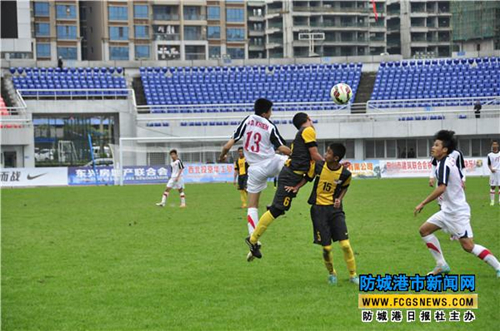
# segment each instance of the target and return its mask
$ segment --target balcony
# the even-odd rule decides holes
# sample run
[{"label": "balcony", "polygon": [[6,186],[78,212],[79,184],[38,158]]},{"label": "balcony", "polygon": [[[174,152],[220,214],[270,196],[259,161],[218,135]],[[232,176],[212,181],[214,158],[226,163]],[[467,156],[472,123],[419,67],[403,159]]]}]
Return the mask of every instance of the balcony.
[{"label": "balcony", "polygon": [[185,56],[186,60],[205,60],[206,58],[206,54],[204,53],[185,53]]},{"label": "balcony", "polygon": [[198,14],[184,14],[184,20],[189,21],[202,21],[206,20],[206,15]]},{"label": "balcony", "polygon": [[207,37],[205,33],[195,34],[186,34],[185,32],[184,36],[184,40],[189,41],[206,40],[207,40]]},{"label": "balcony", "polygon": [[268,26],[265,31],[266,34],[271,34],[273,33],[282,31],[283,27],[283,25],[280,21],[280,23],[269,23]]},{"label": "balcony", "polygon": [[248,31],[248,35],[251,36],[263,36],[265,35],[265,31],[263,29],[259,30],[253,29],[251,29]]},{"label": "balcony", "polygon": [[153,36],[154,40],[159,41],[176,41],[180,40],[180,34],[176,33],[176,34],[154,33]]},{"label": "balcony", "polygon": [[153,13],[153,20],[164,21],[178,21],[180,20],[180,16],[177,14],[169,14]]},{"label": "balcony", "polygon": [[267,43],[265,45],[266,49],[270,49],[278,47],[282,47],[283,43],[283,39],[281,38],[269,38]]},{"label": "balcony", "polygon": [[314,7],[308,6],[294,6],[293,9],[294,12],[298,12],[323,13],[337,13],[341,14],[346,13],[356,13],[369,14],[372,10],[364,7],[362,8],[348,7],[329,7],[321,6],[323,7],[315,6]]},{"label": "balcony", "polygon": [[255,45],[251,44],[250,46],[249,44],[249,51],[261,51],[265,50],[265,46],[263,45]]}]

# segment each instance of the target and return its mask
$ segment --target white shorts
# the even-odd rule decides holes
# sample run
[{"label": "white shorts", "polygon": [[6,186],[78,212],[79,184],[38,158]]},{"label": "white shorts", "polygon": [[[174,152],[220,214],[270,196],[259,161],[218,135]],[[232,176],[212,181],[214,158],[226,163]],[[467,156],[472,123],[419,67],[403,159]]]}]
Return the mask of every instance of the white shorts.
[{"label": "white shorts", "polygon": [[473,232],[470,223],[470,215],[465,214],[461,214],[455,215],[445,214],[442,210],[433,215],[426,221],[439,227],[444,231],[459,238],[465,237],[468,238],[473,238]]},{"label": "white shorts", "polygon": [[176,189],[184,189],[184,182],[183,178],[181,178],[176,182],[174,178],[170,178],[166,186],[167,188]]},{"label": "white shorts", "polygon": [[267,186],[267,179],[278,176],[286,161],[288,157],[280,155],[276,155],[272,158],[252,165],[248,168],[248,174],[247,191],[250,193],[259,193],[263,191]]},{"label": "white shorts", "polygon": [[496,172],[490,174],[490,186],[500,186],[500,170],[496,170]]}]

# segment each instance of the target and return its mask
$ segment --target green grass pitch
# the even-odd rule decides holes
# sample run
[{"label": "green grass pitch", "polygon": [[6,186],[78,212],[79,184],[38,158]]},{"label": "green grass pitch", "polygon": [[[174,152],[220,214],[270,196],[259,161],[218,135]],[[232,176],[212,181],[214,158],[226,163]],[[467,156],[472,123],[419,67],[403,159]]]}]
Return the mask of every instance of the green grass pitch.
[{"label": "green grass pitch", "polygon": [[[312,244],[312,232],[307,199],[312,185],[304,187],[287,215],[274,222],[262,238],[264,259],[249,263],[245,261],[246,212],[240,208],[239,194],[231,184],[187,185],[186,191],[188,208],[180,210],[178,193],[174,191],[164,209],[156,207],[164,186],[87,187],[19,189],[2,189],[2,271],[1,286],[2,330],[311,330],[363,330],[370,329],[451,330],[457,323],[380,323],[362,324],[357,287],[347,281],[348,275],[340,248],[335,244],[334,259],[340,282],[336,287],[329,286],[319,247]],[[390,273],[424,274],[433,268],[433,259],[418,234],[418,227],[438,208],[433,202],[415,219],[412,210],[430,191],[426,179],[399,179],[395,180],[354,180],[344,202],[352,246],[355,251],[359,273]],[[476,284],[479,302],[476,318],[467,328],[475,330],[497,330],[500,318],[500,281],[490,267],[472,255],[466,253],[444,233],[437,233],[453,274],[477,274]],[[487,178],[468,178],[467,197],[472,209],[472,224],[476,241],[500,257],[500,206],[490,207]],[[262,207],[270,202],[275,190],[270,185],[261,198]]]}]

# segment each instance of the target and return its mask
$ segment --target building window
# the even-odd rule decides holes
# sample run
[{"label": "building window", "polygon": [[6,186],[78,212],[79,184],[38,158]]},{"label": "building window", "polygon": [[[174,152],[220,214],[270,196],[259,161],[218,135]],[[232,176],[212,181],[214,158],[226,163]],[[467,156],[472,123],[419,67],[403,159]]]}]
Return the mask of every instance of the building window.
[{"label": "building window", "polygon": [[72,60],[77,60],[77,48],[75,47],[58,47],[57,49],[58,57],[62,57],[63,59]]},{"label": "building window", "polygon": [[34,15],[37,17],[46,17],[50,16],[49,11],[49,3],[47,2],[34,2]]},{"label": "building window", "polygon": [[111,27],[110,26],[109,31],[110,40],[128,40],[128,27]]},{"label": "building window", "polygon": [[108,9],[108,19],[111,20],[128,20],[128,8],[126,7],[109,6]]},{"label": "building window", "polygon": [[127,47],[110,47],[110,60],[129,60],[129,48]]},{"label": "building window", "polygon": [[56,5],[56,18],[61,19],[75,19],[77,18],[76,11],[76,6],[74,5]]},{"label": "building window", "polygon": [[185,47],[185,59],[188,60],[205,60],[206,58],[206,50],[205,46],[187,45]]},{"label": "building window", "polygon": [[179,20],[178,10],[178,6],[153,6],[153,19],[156,20],[168,20],[166,21],[175,20]]},{"label": "building window", "polygon": [[51,53],[50,44],[46,43],[37,43],[36,47],[37,53],[37,58],[49,58],[51,57]]},{"label": "building window", "polygon": [[228,8],[226,11],[226,21],[229,22],[244,22],[244,10],[242,9],[236,9]]},{"label": "building window", "polygon": [[184,6],[184,19],[187,20],[203,20],[204,18],[201,14],[201,7],[197,6]]},{"label": "building window", "polygon": [[245,29],[241,28],[228,28],[226,32],[227,36],[227,41],[244,41],[245,35]]},{"label": "building window", "polygon": [[135,38],[149,38],[149,27],[145,25],[135,25],[134,28],[134,34]]},{"label": "building window", "polygon": [[146,18],[146,20],[149,16],[148,9],[149,8],[148,5],[134,5],[134,18]]},{"label": "building window", "polygon": [[221,47],[219,46],[212,46],[210,47],[209,48],[209,58],[220,58],[221,54]]},{"label": "building window", "polygon": [[209,20],[219,20],[220,18],[220,7],[209,6],[207,10],[208,21]]},{"label": "building window", "polygon": [[58,25],[57,28],[57,38],[60,39],[76,39],[77,37],[77,30],[76,26],[62,25]]},{"label": "building window", "polygon": [[141,59],[150,59],[150,46],[148,45],[136,45],[135,48],[135,58],[136,60]]},{"label": "building window", "polygon": [[208,39],[220,39],[220,27],[218,26],[208,26]]},{"label": "building window", "polygon": [[50,24],[46,23],[36,23],[35,26],[35,36],[39,37],[42,36],[50,36]]},{"label": "building window", "polygon": [[245,57],[245,49],[243,48],[227,48],[227,54],[230,55],[231,59],[244,59]]},{"label": "building window", "polygon": [[200,40],[205,39],[202,37],[201,28],[202,27],[196,26],[185,26],[184,29],[184,39],[187,40]]}]

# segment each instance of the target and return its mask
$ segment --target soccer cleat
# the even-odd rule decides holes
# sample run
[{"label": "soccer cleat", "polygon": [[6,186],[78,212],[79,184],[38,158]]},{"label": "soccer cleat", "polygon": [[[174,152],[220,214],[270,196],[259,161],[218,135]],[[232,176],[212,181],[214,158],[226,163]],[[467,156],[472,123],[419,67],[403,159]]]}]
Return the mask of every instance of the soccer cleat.
[{"label": "soccer cleat", "polygon": [[156,203],[156,206],[163,207],[165,206],[165,204],[161,202],[160,203]]},{"label": "soccer cleat", "polygon": [[349,280],[350,283],[355,283],[353,284],[359,285],[359,277],[357,276],[353,276],[355,277],[350,277]]},{"label": "soccer cleat", "polygon": [[247,262],[252,262],[255,258],[252,254],[251,252],[248,252],[246,259],[247,259]]},{"label": "soccer cleat", "polygon": [[336,275],[329,275],[328,279],[328,283],[331,285],[337,285],[337,279]]},{"label": "soccer cleat", "polygon": [[500,269],[496,270],[497,279],[498,278],[500,278]]},{"label": "soccer cleat", "polygon": [[[250,249],[250,253],[254,258],[258,258],[258,259],[262,258],[262,253],[261,255],[260,249],[261,245],[259,243],[255,244],[252,244],[250,241],[250,236],[245,239],[245,241]],[[248,256],[247,255],[247,260],[249,263],[251,260],[249,261]]]},{"label": "soccer cleat", "polygon": [[494,201],[490,201],[490,206],[494,206]]},{"label": "soccer cleat", "polygon": [[447,274],[451,271],[450,267],[446,264],[442,266],[437,266],[430,272],[426,275],[432,275]]},{"label": "soccer cleat", "polygon": [[182,204],[181,203],[180,208],[185,208],[186,206],[186,204]]}]

